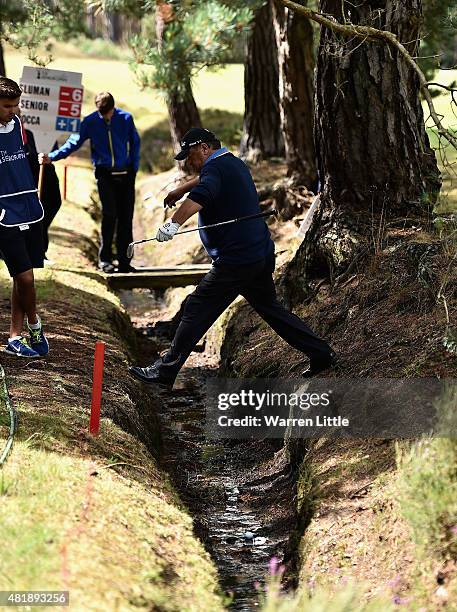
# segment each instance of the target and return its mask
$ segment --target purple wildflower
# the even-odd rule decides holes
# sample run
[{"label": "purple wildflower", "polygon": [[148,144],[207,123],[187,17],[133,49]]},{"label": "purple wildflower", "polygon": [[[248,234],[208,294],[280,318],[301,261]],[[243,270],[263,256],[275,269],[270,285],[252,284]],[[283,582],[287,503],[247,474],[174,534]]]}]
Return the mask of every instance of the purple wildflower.
[{"label": "purple wildflower", "polygon": [[275,576],[278,572],[279,559],[275,556],[274,556],[270,559],[269,564],[269,572],[270,576]]}]

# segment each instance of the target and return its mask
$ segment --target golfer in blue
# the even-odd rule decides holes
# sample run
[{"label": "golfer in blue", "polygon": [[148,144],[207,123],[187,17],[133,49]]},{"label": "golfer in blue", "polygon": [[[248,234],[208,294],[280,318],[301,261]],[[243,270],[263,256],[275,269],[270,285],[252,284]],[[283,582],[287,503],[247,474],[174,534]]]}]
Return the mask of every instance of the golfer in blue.
[{"label": "golfer in blue", "polygon": [[[285,308],[278,300],[272,276],[275,266],[274,244],[267,226],[262,218],[199,231],[204,246],[213,263],[212,267],[186,301],[182,317],[170,349],[156,362],[146,367],[130,367],[130,374],[146,383],[171,388],[180,369],[199,340],[229,305],[241,294],[264,320],[291,346],[307,355],[310,361],[309,367],[302,373],[304,377],[314,376],[333,366],[335,362],[335,355],[328,343],[319,337],[298,317]],[[165,200],[165,205],[172,206],[186,193],[191,192],[168,221],[158,229],[157,238],[159,242],[172,240],[182,224],[198,212],[200,227],[246,216],[260,212],[258,193],[248,167],[224,147],[212,132],[202,128],[193,128],[185,135],[181,144],[182,149],[175,159],[186,160],[190,170],[199,173],[199,177],[170,193]]]}]

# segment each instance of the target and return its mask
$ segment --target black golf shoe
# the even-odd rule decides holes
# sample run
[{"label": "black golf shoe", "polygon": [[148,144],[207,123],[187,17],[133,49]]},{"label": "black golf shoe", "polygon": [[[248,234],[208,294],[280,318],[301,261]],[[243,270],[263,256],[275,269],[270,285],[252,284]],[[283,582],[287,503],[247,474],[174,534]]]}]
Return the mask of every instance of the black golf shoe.
[{"label": "black golf shoe", "polygon": [[99,270],[100,270],[107,274],[111,274],[115,272],[116,269],[112,262],[110,262],[100,261],[98,265]]},{"label": "black golf shoe", "polygon": [[336,353],[332,351],[328,357],[328,358],[320,360],[311,360],[309,366],[302,373],[302,378],[310,378],[316,376],[321,373],[332,368],[336,365],[337,361],[336,357]]},{"label": "black golf shoe", "polygon": [[129,264],[125,264],[127,265],[119,265],[115,270],[115,272],[120,273],[133,273],[137,272],[137,269]]},{"label": "black golf shoe", "polygon": [[172,388],[180,367],[179,359],[169,363],[165,363],[162,357],[147,367],[129,366],[129,373],[137,379],[145,383],[156,385],[163,388],[171,390]]}]

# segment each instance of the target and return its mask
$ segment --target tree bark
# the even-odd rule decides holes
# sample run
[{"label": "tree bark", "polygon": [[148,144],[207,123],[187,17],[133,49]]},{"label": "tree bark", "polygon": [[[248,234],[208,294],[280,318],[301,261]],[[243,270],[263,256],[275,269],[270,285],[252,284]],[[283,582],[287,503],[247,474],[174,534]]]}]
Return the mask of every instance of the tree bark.
[{"label": "tree bark", "polygon": [[120,14],[116,12],[112,12],[107,14],[109,36],[110,40],[116,43],[120,43],[122,34],[122,28]]},{"label": "tree bark", "polygon": [[277,0],[270,0],[271,4],[278,52],[279,72],[279,91],[281,122],[284,139],[288,174],[295,185],[305,185],[314,191],[317,183],[317,171],[313,132],[314,96],[313,80],[315,63],[313,49],[313,29],[309,20],[285,7]]},{"label": "tree bark", "polygon": [[[193,95],[190,77],[190,75],[182,74],[177,77],[181,80],[184,93],[180,94],[170,91],[167,96],[167,105],[169,116],[170,131],[174,151],[177,153],[181,148],[180,143],[185,133],[192,127],[201,127],[201,121],[199,112]],[[171,3],[159,0],[156,9],[156,24],[157,40],[160,48],[162,43],[165,29],[170,22],[174,20],[173,8]]]},{"label": "tree bark", "polygon": [[2,24],[0,20],[0,76],[6,76],[6,68],[4,58],[4,50],[2,41],[1,37],[2,31]]},{"label": "tree bark", "polygon": [[181,150],[180,142],[187,131],[193,127],[201,127],[201,122],[200,115],[193,96],[190,80],[186,84],[186,88],[185,95],[180,97],[175,94],[168,95],[167,100],[169,119],[173,148],[176,153]]},{"label": "tree bark", "polygon": [[6,76],[6,68],[4,58],[4,53],[2,41],[0,39],[0,76]]},{"label": "tree bark", "polygon": [[245,108],[243,134],[240,145],[240,155],[249,162],[256,163],[260,160],[284,155],[284,140],[282,135],[279,105],[279,82],[277,49],[272,20],[271,6],[268,2],[256,12],[252,30],[248,38],[247,45],[244,76],[245,94]]},{"label": "tree bark", "polygon": [[[428,218],[440,188],[441,182],[434,152],[431,148],[425,129],[417,75],[394,48],[385,44],[362,42],[358,39],[345,38],[329,29],[322,29],[316,79],[316,112],[315,133],[319,174],[322,184],[320,209],[297,255],[305,274],[313,270],[323,275],[325,267],[332,276],[342,271],[364,250],[376,247],[382,235],[387,221],[400,217]],[[418,55],[418,39],[422,13],[420,0],[370,0],[356,4],[338,0],[321,0],[321,11],[334,17],[341,22],[346,18],[355,24],[368,25],[394,32],[413,56]]]}]

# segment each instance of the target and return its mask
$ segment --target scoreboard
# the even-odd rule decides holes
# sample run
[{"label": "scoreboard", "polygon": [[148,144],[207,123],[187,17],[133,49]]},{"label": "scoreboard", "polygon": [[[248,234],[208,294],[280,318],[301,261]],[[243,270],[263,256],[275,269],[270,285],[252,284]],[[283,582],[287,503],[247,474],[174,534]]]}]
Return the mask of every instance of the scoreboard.
[{"label": "scoreboard", "polygon": [[25,127],[33,132],[38,150],[42,152],[48,152],[58,137],[70,133],[78,133],[80,128],[82,102],[83,102],[82,74],[73,72],[25,66],[20,83],[22,91],[21,102],[21,112]]}]

